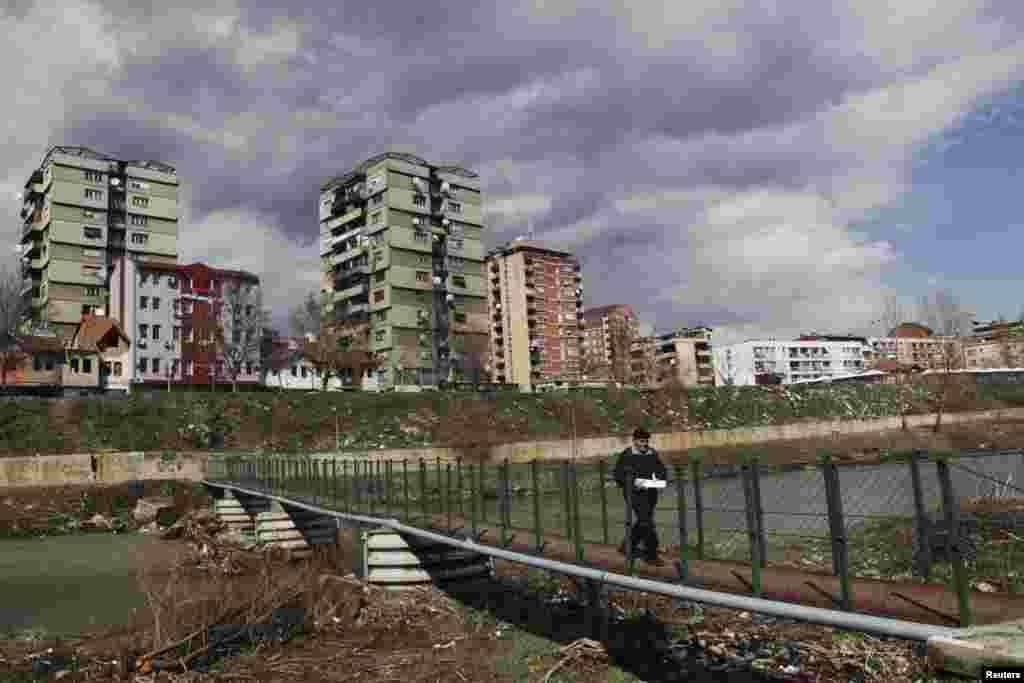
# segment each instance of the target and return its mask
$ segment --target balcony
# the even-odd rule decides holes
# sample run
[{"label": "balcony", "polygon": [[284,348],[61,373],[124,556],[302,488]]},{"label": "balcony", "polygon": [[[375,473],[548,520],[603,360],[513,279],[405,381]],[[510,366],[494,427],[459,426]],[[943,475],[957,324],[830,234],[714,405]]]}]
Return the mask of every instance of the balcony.
[{"label": "balcony", "polygon": [[[324,228],[327,230],[332,230],[340,226],[348,224],[364,215],[364,207],[356,207],[326,222]],[[345,204],[336,204],[332,209],[332,213],[336,210],[340,210],[344,208]]]},{"label": "balcony", "polygon": [[365,283],[361,283],[354,286],[344,289],[335,292],[335,301],[346,301],[361,295],[366,295],[368,292],[368,288]]}]

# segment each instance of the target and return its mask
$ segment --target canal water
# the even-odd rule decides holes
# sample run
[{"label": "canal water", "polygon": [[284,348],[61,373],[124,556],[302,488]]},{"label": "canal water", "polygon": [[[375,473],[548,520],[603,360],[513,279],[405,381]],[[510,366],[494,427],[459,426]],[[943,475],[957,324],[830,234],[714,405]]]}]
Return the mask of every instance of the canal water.
[{"label": "canal water", "polygon": [[0,634],[41,630],[50,634],[75,635],[94,627],[129,623],[133,609],[145,607],[145,597],[135,579],[139,572],[171,565],[186,551],[183,543],[160,540],[157,536],[137,533],[118,534],[96,533],[90,534],[32,539],[0,540]]}]

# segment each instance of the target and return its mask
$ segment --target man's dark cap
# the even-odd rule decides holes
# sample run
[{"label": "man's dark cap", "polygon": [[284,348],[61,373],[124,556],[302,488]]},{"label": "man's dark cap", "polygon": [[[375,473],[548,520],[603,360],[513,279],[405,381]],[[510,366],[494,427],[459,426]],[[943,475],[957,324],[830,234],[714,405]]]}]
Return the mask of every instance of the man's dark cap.
[{"label": "man's dark cap", "polygon": [[651,435],[649,432],[642,428],[636,428],[633,433],[633,439],[650,439]]}]

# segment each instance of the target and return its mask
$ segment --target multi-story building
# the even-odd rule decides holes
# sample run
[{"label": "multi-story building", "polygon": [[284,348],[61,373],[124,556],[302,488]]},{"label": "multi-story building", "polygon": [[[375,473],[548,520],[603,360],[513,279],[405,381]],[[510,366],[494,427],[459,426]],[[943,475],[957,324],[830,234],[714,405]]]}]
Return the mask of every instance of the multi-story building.
[{"label": "multi-story building", "polygon": [[[234,334],[262,336],[258,307],[260,281],[258,277],[245,271],[216,269],[201,263],[184,265],[155,263],[127,258],[114,283],[111,294],[111,312],[122,324],[133,342],[130,351],[130,381],[134,383],[207,384],[230,381],[230,368],[225,367],[223,356],[209,337],[210,332],[219,331],[227,343],[246,350],[250,359],[241,366],[237,381],[243,384],[256,384],[260,378],[259,342],[247,344]],[[223,315],[225,287],[256,288],[254,293],[241,301],[249,310],[241,311],[242,316],[254,323],[237,325],[242,329],[233,329],[230,315]]]},{"label": "multi-story building", "polygon": [[865,344],[860,341],[828,341],[815,339],[798,341],[753,340],[714,349],[716,377],[719,384],[749,385],[771,384],[780,379],[784,385],[799,380],[845,375],[863,370]]},{"label": "multi-story building", "polygon": [[931,328],[917,323],[903,323],[890,330],[888,337],[876,337],[868,338],[865,350],[865,359],[870,367],[874,367],[881,360],[893,360],[902,365],[917,366],[924,368],[941,369],[947,366],[961,367],[963,362],[962,353],[962,340],[956,337],[933,336]]},{"label": "multi-story building", "polygon": [[630,356],[632,343],[639,335],[639,322],[630,305],[614,304],[589,309],[584,312],[584,337],[585,379],[614,379],[621,382],[628,382],[630,378]]},{"label": "multi-story building", "polygon": [[31,297],[33,316],[66,340],[74,333],[83,315],[106,307],[115,318],[118,314],[108,306],[111,289],[123,271],[122,264],[132,260],[168,264],[176,263],[178,251],[178,178],[173,167],[154,161],[122,161],[83,147],[56,146],[49,150],[26,184],[21,215],[25,222],[21,232],[24,294]]},{"label": "multi-story building", "polygon": [[631,349],[631,382],[637,386],[656,387],[674,381],[686,387],[715,385],[715,371],[711,341],[712,329],[705,327],[680,330],[660,335],[640,338],[633,341]]},{"label": "multi-story building", "polygon": [[322,287],[326,305],[339,319],[355,326],[364,346],[381,360],[380,381],[387,388],[399,380],[431,385],[460,375],[468,353],[486,348],[487,322],[483,259],[481,191],[477,174],[455,166],[435,166],[411,154],[386,153],[363,162],[352,171],[329,181],[320,190],[320,216]]},{"label": "multi-story building", "polygon": [[537,384],[550,381],[574,382],[580,379],[582,344],[582,277],[578,261],[572,254],[548,248],[538,243],[525,240],[515,240],[489,252],[486,258],[486,271],[490,280],[487,303],[491,319],[489,354],[492,378],[495,382],[517,384],[525,390]]},{"label": "multi-story building", "polygon": [[1008,321],[1000,319],[988,322],[975,324],[971,336],[964,340],[963,348],[964,358],[964,367],[969,369],[1012,368],[1024,366],[1024,321]]}]

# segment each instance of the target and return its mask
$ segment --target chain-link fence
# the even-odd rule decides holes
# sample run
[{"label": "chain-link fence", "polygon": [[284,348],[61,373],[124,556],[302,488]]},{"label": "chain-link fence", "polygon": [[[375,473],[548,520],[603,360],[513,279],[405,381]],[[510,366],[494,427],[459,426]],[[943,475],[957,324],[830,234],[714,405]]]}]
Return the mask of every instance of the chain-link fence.
[{"label": "chain-link fence", "polygon": [[[762,466],[755,460],[736,466],[703,466],[699,460],[669,465],[667,487],[658,490],[653,519],[658,538],[685,573],[689,560],[736,560],[758,567],[786,566],[839,576],[842,593],[835,601],[849,607],[851,578],[878,578],[943,583],[957,591],[962,612],[969,610],[969,591],[1017,593],[1024,591],[1024,450],[976,450],[957,453],[912,452],[871,464],[844,463],[824,458],[814,465]],[[484,540],[497,544],[526,543],[543,552],[544,538],[573,543],[580,561],[594,544],[623,548],[637,518],[626,502],[626,490],[611,477],[615,461],[480,463],[428,461],[388,461],[365,458],[328,459],[267,457],[251,459],[236,457],[211,461],[209,477],[245,483],[276,494],[304,500],[342,511],[397,518],[414,525],[472,532],[487,528],[496,536]]]}]

